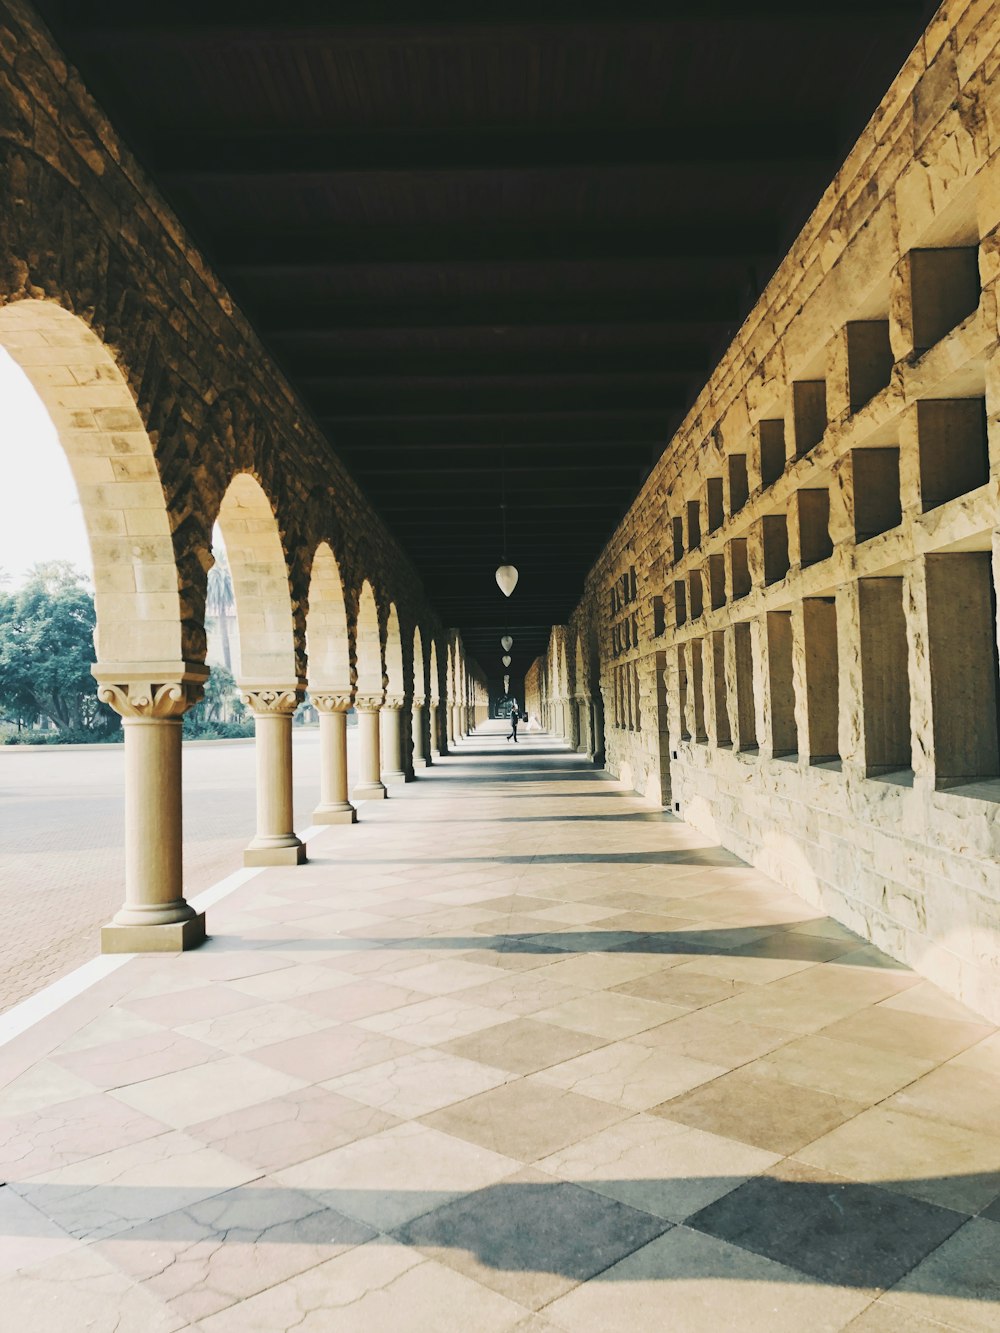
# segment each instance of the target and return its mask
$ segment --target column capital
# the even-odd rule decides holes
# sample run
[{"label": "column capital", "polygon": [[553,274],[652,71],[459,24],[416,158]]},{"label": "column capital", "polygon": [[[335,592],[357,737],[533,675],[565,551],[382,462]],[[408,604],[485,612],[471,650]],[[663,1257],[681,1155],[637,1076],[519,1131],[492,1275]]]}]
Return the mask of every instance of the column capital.
[{"label": "column capital", "polygon": [[310,690],[310,700],[319,713],[347,713],[353,705],[351,692],[342,692],[323,690]]},{"label": "column capital", "polygon": [[239,687],[241,700],[256,715],[292,714],[302,699],[304,690],[297,684],[264,685],[253,683],[241,683]]},{"label": "column capital", "polygon": [[383,693],[368,693],[355,695],[354,705],[358,711],[373,712],[381,711],[385,697]]},{"label": "column capital", "polygon": [[209,670],[204,664],[175,662],[142,664],[98,664],[91,669],[97,683],[97,697],[111,707],[124,719],[164,720],[179,719],[187,710],[202,699]]},{"label": "column capital", "polygon": [[424,707],[427,702],[426,696],[422,694],[415,694],[412,698],[412,707]]},{"label": "column capital", "polygon": [[403,709],[406,701],[404,695],[400,694],[386,694],[383,704],[384,709],[395,711]]}]

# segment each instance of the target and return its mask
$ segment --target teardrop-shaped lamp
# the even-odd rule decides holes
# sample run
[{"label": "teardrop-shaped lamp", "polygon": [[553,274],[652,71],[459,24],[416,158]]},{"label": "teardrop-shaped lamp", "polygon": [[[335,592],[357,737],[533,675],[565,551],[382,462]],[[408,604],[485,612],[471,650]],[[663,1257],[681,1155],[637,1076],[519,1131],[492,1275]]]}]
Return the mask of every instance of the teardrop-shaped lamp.
[{"label": "teardrop-shaped lamp", "polygon": [[505,675],[503,679],[504,683],[504,692],[505,694],[509,693],[509,687],[510,679],[509,675]]},{"label": "teardrop-shaped lamp", "polygon": [[502,662],[505,667],[509,667],[511,664],[511,659],[510,655],[505,654],[502,658]]},{"label": "teardrop-shaped lamp", "polygon": [[505,564],[497,568],[495,577],[499,588],[506,597],[510,597],[516,587],[519,575],[517,569],[513,565]]},{"label": "teardrop-shaped lamp", "polygon": [[512,647],[513,641],[512,636],[505,634],[500,641],[505,652],[509,652]]}]

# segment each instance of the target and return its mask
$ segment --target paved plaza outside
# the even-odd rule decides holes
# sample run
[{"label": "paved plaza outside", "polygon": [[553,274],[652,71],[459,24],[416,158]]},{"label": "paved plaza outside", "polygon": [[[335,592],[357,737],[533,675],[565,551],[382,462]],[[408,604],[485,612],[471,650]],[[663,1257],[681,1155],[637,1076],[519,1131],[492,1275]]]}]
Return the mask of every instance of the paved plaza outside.
[{"label": "paved plaza outside", "polygon": [[[6,924],[0,944],[0,1012],[21,1001],[91,957],[100,949],[100,930],[121,906],[124,892],[124,753],[122,745],[65,749],[0,747],[0,907]],[[255,831],[255,773],[253,740],[187,744],[184,748],[185,887],[192,896],[242,867],[242,853]],[[295,818],[299,828],[307,827],[319,793],[318,733],[295,729]],[[349,732],[349,758],[354,772],[354,729]]]},{"label": "paved plaza outside", "polygon": [[502,1333],[651,1333],[992,1330],[1000,1326],[1000,1034],[981,1019],[668,815],[660,814],[548,738],[527,738],[516,749],[490,728],[387,802],[364,807],[360,825],[327,829],[310,843],[308,866],[265,869],[211,910],[209,944],[188,955],[134,958],[0,1051],[0,1302],[6,1326],[38,1333],[279,1333]]}]

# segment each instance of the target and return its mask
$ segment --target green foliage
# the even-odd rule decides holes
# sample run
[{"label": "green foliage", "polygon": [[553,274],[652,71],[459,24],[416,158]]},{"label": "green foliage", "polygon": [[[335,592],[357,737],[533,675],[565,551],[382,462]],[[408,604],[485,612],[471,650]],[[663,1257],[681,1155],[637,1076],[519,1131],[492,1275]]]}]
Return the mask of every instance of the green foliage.
[{"label": "green foliage", "polygon": [[230,671],[222,666],[214,666],[205,687],[204,699],[184,715],[183,734],[186,739],[215,739],[247,737],[254,734],[253,721],[246,719],[246,710],[239,698],[235,681]]},{"label": "green foliage", "polygon": [[0,710],[19,723],[31,723],[39,715],[46,717],[60,730],[60,740],[76,739],[99,740],[120,730],[120,718],[96,699],[96,685],[90,669],[94,658],[93,638],[96,619],[93,597],[82,574],[65,561],[36,564],[24,585],[15,593],[0,592]]}]

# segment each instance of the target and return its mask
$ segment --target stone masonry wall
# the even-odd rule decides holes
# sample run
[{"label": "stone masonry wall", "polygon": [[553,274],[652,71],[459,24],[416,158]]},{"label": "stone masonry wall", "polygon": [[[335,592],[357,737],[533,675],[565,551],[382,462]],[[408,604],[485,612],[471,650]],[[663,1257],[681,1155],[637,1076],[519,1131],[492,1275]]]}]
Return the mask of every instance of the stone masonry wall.
[{"label": "stone masonry wall", "polygon": [[598,634],[608,768],[992,1019],[1000,1019],[1000,768],[997,591],[1000,570],[1000,361],[997,356],[1000,273],[1000,4],[986,0],[953,0],[943,5],[590,573],[570,632]]},{"label": "stone masonry wall", "polygon": [[[20,0],[0,0],[0,306],[23,301],[53,302],[77,316],[107,347],[128,384],[149,437],[166,506],[179,587],[182,657],[197,664],[205,655],[204,606],[213,524],[232,476],[249,471],[261,484],[275,512],[287,566],[299,674],[305,674],[305,619],[311,564],[318,542],[328,541],[338,560],[352,634],[363,580],[369,579],[375,591],[384,641],[390,600],[398,608],[406,670],[410,673],[415,624],[438,641],[437,662],[443,663],[445,640],[411,565],[260,344],[254,332],[52,42],[31,7]],[[445,694],[443,666],[433,694]]]}]

